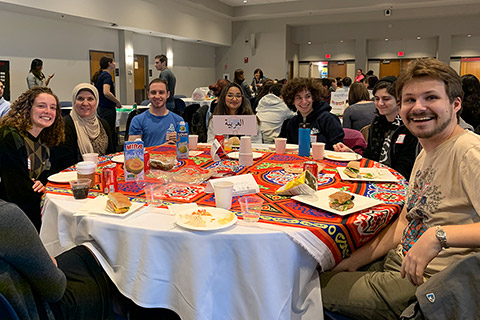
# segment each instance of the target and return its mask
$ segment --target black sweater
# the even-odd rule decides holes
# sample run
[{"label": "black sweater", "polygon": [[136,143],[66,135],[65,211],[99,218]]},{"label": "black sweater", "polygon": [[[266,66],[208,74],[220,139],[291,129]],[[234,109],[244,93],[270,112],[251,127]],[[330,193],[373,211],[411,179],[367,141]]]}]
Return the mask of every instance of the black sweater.
[{"label": "black sweater", "polygon": [[[344,134],[342,126],[338,117],[330,112],[332,108],[328,103],[322,101],[313,103],[313,111],[306,117],[306,122],[310,124],[310,128],[312,129],[311,134],[317,136],[317,142],[324,142],[326,145],[326,149],[333,150],[333,145],[339,142],[343,142]],[[280,137],[287,138],[287,143],[298,144],[298,132],[299,126],[303,121],[303,117],[298,111],[296,116],[285,121],[282,126]]]}]

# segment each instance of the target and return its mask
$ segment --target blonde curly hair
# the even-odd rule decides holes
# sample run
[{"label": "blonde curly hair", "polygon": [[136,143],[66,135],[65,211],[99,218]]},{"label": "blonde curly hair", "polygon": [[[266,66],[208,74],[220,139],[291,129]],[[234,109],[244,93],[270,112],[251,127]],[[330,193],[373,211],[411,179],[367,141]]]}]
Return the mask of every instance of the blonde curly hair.
[{"label": "blonde curly hair", "polygon": [[54,123],[49,127],[42,130],[39,136],[42,142],[49,147],[53,147],[63,142],[65,138],[63,118],[61,112],[59,98],[54,94],[50,88],[46,87],[34,87],[21,94],[16,101],[11,104],[11,109],[0,121],[0,127],[8,126],[17,129],[23,136],[27,135],[28,130],[32,128],[31,111],[34,101],[40,94],[45,93],[54,97],[56,101],[56,113]]}]

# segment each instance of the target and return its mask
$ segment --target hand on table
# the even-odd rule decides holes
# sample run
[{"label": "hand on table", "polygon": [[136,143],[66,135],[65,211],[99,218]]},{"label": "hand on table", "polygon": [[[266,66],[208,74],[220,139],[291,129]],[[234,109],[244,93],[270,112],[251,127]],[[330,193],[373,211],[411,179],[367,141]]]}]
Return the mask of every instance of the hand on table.
[{"label": "hand on table", "polygon": [[418,286],[423,283],[423,274],[426,267],[431,260],[438,255],[442,248],[435,235],[435,227],[429,227],[411,248],[407,253],[402,262],[401,273],[402,278],[407,277],[412,284]]},{"label": "hand on table", "polygon": [[334,151],[339,152],[354,152],[354,151],[342,143],[340,142],[334,145],[333,144]]},{"label": "hand on table", "polygon": [[174,132],[171,132],[166,134],[166,138],[167,142],[171,143],[175,143],[177,139],[177,134],[174,130]]},{"label": "hand on table", "polygon": [[43,193],[45,191],[45,187],[40,181],[32,179],[34,181],[34,185],[32,187],[35,192]]}]

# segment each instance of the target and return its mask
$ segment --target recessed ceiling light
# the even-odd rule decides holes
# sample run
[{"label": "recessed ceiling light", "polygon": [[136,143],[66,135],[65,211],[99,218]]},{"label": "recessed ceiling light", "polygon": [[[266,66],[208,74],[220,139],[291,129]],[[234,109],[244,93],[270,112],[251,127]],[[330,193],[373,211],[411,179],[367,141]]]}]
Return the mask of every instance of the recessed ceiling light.
[{"label": "recessed ceiling light", "polygon": [[341,40],[340,39],[340,43],[343,43],[345,41]]},{"label": "recessed ceiling light", "polygon": [[389,41],[389,39],[387,38],[383,39],[386,41]]},{"label": "recessed ceiling light", "polygon": [[247,0],[243,0],[243,3],[247,3],[248,1]]},{"label": "recessed ceiling light", "polygon": [[419,36],[417,36],[416,39],[419,40],[422,38]]},{"label": "recessed ceiling light", "polygon": [[470,34],[468,34],[467,37],[469,37],[469,38],[473,36]]},{"label": "recessed ceiling light", "polygon": [[309,46],[310,45],[313,43],[310,41],[307,42]]}]

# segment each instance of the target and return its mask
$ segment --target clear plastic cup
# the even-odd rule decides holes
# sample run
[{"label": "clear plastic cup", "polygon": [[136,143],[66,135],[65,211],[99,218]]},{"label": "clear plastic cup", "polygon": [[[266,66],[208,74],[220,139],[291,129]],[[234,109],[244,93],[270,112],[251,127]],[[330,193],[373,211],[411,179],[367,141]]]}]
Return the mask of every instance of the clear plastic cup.
[{"label": "clear plastic cup", "polygon": [[248,222],[254,223],[258,221],[260,217],[261,213],[261,209],[263,205],[264,200],[257,196],[248,195],[250,196],[244,196],[239,199],[242,211],[243,221]]}]

